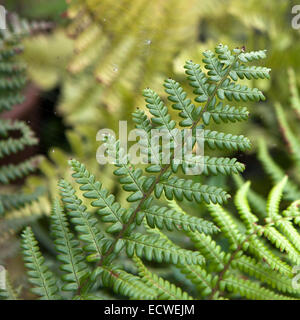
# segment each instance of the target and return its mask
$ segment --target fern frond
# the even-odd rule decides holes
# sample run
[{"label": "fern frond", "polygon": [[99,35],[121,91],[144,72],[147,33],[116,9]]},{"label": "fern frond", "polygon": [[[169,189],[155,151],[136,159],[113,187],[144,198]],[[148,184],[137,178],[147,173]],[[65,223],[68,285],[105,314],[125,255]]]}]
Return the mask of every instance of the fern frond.
[{"label": "fern frond", "polygon": [[57,292],[58,290],[55,277],[45,264],[45,260],[40,251],[36,240],[30,227],[27,227],[22,234],[22,245],[25,264],[28,270],[28,274],[29,280],[34,286],[32,290],[33,293],[38,295],[43,300],[54,300],[59,299]]},{"label": "fern frond", "polygon": [[[220,174],[225,175],[231,175],[239,173],[244,171],[245,167],[242,163],[238,162],[236,158],[211,157],[209,156],[195,156],[191,159],[184,159],[181,164],[183,172],[186,173],[188,168],[194,165],[198,166],[203,169],[203,174],[208,175],[213,174],[211,175],[216,175]],[[173,172],[177,172],[178,167],[172,164],[172,168]]]},{"label": "fern frond", "polygon": [[271,70],[270,68],[253,66],[247,66],[243,64],[239,65],[234,66],[230,74],[230,75],[234,81],[236,81],[238,76],[241,79],[247,78],[248,80],[255,79],[270,79],[270,75],[269,74]]},{"label": "fern frond", "polygon": [[208,51],[203,52],[204,59],[202,60],[205,65],[205,68],[210,71],[208,71],[209,80],[214,82],[218,82],[219,81],[223,78],[226,73],[226,70],[223,69],[223,65],[211,50],[206,50]]},{"label": "fern frond", "polygon": [[209,148],[215,150],[216,148],[222,150],[226,149],[227,150],[239,150],[244,151],[251,148],[250,140],[242,135],[236,136],[238,135],[227,134],[220,132],[208,130],[204,130],[204,140],[206,144],[207,144]]},{"label": "fern frond", "polygon": [[229,257],[230,256],[225,254],[225,253],[217,243],[208,235],[192,233],[191,232],[187,234],[193,242],[195,246],[199,251],[205,258],[206,260],[210,262],[210,266],[212,270],[218,271],[218,272],[224,269],[224,264],[228,261]]},{"label": "fern frond", "polygon": [[218,97],[222,100],[226,98],[230,101],[234,100],[238,102],[242,100],[246,102],[247,100],[256,101],[264,100],[266,99],[262,92],[256,88],[250,88],[245,85],[235,84],[237,83],[232,82],[231,83],[229,79],[226,79],[222,85],[220,89],[218,89],[217,94],[218,92]]},{"label": "fern frond", "polygon": [[248,119],[249,115],[249,113],[246,107],[237,107],[228,105],[224,105],[221,101],[216,105],[210,104],[206,112],[203,113],[203,121],[205,125],[209,125],[211,118],[215,123],[219,124],[223,122],[226,123],[230,122],[234,123],[238,121],[243,121]]},{"label": "fern frond", "polygon": [[193,298],[191,297],[179,287],[176,287],[175,285],[151,272],[147,269],[139,258],[134,257],[134,261],[138,268],[138,272],[141,279],[148,287],[153,288],[157,291],[159,300],[193,300]]},{"label": "fern frond", "polygon": [[242,279],[235,277],[229,277],[221,281],[221,289],[224,290],[226,289],[231,292],[240,294],[240,295],[249,299],[258,300],[295,300],[287,296],[279,295],[272,291],[260,286],[259,284],[251,281]]},{"label": "fern frond", "polygon": [[272,218],[276,218],[279,214],[279,206],[283,193],[284,188],[288,180],[287,176],[285,176],[279,183],[274,186],[269,195],[267,203],[267,211],[268,217]]},{"label": "fern frond", "polygon": [[208,79],[206,77],[205,73],[202,72],[199,64],[195,64],[190,60],[188,61],[187,61],[184,67],[186,71],[187,77],[189,81],[190,86],[194,88],[194,89],[193,93],[198,96],[195,99],[196,102],[200,102],[201,103],[207,101],[208,101],[209,96],[212,92],[211,88],[208,83]]},{"label": "fern frond", "polygon": [[209,234],[217,232],[218,230],[213,223],[200,218],[198,218],[184,214],[168,208],[166,207],[152,206],[144,211],[144,212],[148,225],[153,228],[156,227],[160,229],[166,229],[169,231],[177,230],[192,231],[197,231],[201,233]]},{"label": "fern frond", "polygon": [[246,63],[247,62],[251,62],[255,60],[265,59],[266,57],[266,50],[261,50],[257,51],[254,51],[242,53],[239,56],[239,60]]},{"label": "fern frond", "polygon": [[190,99],[187,98],[187,94],[180,85],[179,83],[171,79],[165,80],[164,84],[166,93],[169,94],[168,99],[173,102],[172,107],[176,110],[180,110],[179,116],[184,119],[184,120],[179,123],[180,126],[185,127],[192,126],[195,120],[196,120],[199,113]]},{"label": "fern frond", "polygon": [[[249,202],[255,211],[256,212],[262,216],[264,216],[266,215],[265,211],[266,205],[266,201],[261,195],[249,188],[249,189],[247,193],[247,198],[249,201]],[[234,174],[233,179],[238,188],[241,188],[245,183],[245,182],[241,176],[239,175],[235,175]]]},{"label": "fern frond", "polygon": [[199,184],[201,183],[195,183],[191,180],[181,179],[177,177],[172,177],[167,180],[157,183],[155,187],[155,195],[158,199],[161,195],[162,191],[164,191],[166,198],[170,200],[174,198],[181,201],[185,198],[189,201],[195,200],[196,202],[201,203],[203,200],[207,203],[220,203],[218,204],[226,203],[230,197],[223,189],[212,186],[204,185]]},{"label": "fern frond", "polygon": [[253,230],[254,226],[253,225],[258,222],[258,218],[251,212],[251,209],[248,202],[247,196],[250,186],[250,182],[247,182],[239,188],[234,199],[235,204],[238,210],[240,216],[246,226],[248,230]]},{"label": "fern frond", "polygon": [[209,273],[203,268],[199,266],[191,265],[179,265],[176,267],[180,269],[180,270],[186,277],[188,279],[195,285],[197,290],[201,295],[203,297],[210,295],[212,292],[212,288],[215,286],[218,276],[214,276],[210,273]]},{"label": "fern frond", "polygon": [[[272,158],[269,152],[268,151],[265,141],[261,140],[259,142],[259,148],[258,157],[264,168],[266,172],[271,178],[274,184],[278,183],[279,182],[284,178],[285,174],[283,170],[280,167]],[[294,182],[289,179],[286,186],[285,191],[286,189],[286,193],[285,197],[290,200],[300,199],[300,191],[298,187]]]},{"label": "fern frond", "polygon": [[[44,188],[40,187],[38,187],[33,193],[29,194],[20,193],[12,194],[1,194],[0,197],[0,203],[2,203],[4,211],[8,212],[15,209],[19,209],[24,207],[24,206],[33,202],[38,201],[39,197],[41,197],[44,193]],[[1,211],[0,214],[1,216]]]},{"label": "fern frond", "polygon": [[276,289],[284,293],[297,293],[297,290],[293,288],[291,282],[291,278],[286,276],[281,275],[276,272],[272,271],[264,265],[256,262],[255,260],[249,257],[243,256],[232,262],[232,267],[237,268],[243,272],[247,273],[249,276],[253,276],[264,283],[266,283],[274,289]]},{"label": "fern frond", "polygon": [[160,98],[157,93],[150,89],[145,89],[143,92],[143,96],[145,97],[145,101],[147,102],[146,106],[149,110],[149,111],[153,116],[151,119],[152,123],[156,124],[158,129],[159,128],[166,129],[169,133],[171,137],[173,136],[172,131],[175,127],[176,123],[173,119],[172,121],[170,114],[169,115],[167,106],[165,106]]},{"label": "fern frond", "polygon": [[179,249],[171,244],[165,239],[155,236],[150,237],[139,233],[135,233],[123,239],[126,246],[126,252],[129,257],[132,257],[135,253],[138,257],[147,259],[149,261],[163,262],[175,264],[203,264],[204,260],[203,256],[197,252],[183,249]]},{"label": "fern frond", "polygon": [[215,222],[219,227],[223,233],[224,235],[228,240],[230,245],[230,249],[234,251],[238,249],[239,245],[240,245],[245,241],[245,237],[240,231],[237,225],[228,212],[227,212],[219,205],[208,205],[208,209]]},{"label": "fern frond", "polygon": [[281,251],[285,251],[290,260],[297,265],[300,263],[300,257],[299,253],[286,237],[284,236],[273,227],[269,226],[262,229],[261,232],[265,237]]},{"label": "fern frond", "polygon": [[292,274],[292,270],[290,266],[285,262],[283,261],[277,256],[266,246],[264,242],[263,242],[256,236],[252,236],[254,237],[250,237],[249,242],[248,240],[249,246],[247,247],[247,251],[248,251],[261,261],[265,261],[271,269],[277,271],[281,274],[290,277]]},{"label": "fern frond", "polygon": [[142,282],[140,278],[115,267],[108,267],[102,266],[104,267],[99,267],[95,270],[94,274],[94,278],[98,278],[100,276],[102,280],[104,286],[107,287],[112,288],[115,293],[133,299],[152,300],[157,298],[157,294],[155,290]]},{"label": "fern frond", "polygon": [[4,184],[7,184],[15,180],[20,179],[28,175],[36,170],[37,165],[40,161],[40,157],[32,157],[31,159],[25,160],[25,161],[21,163],[16,165],[12,164],[1,166],[0,171],[0,182]]},{"label": "fern frond", "polygon": [[66,273],[62,277],[62,279],[65,283],[62,288],[63,290],[68,291],[73,291],[77,290],[81,287],[82,281],[86,276],[87,272],[87,266],[85,262],[85,258],[83,254],[82,250],[79,246],[79,241],[75,239],[74,235],[70,232],[68,223],[65,215],[58,201],[56,200],[53,205],[52,217],[52,225],[51,223],[53,237],[55,238],[54,242],[56,249],[59,254],[57,258],[62,264],[60,268]]},{"label": "fern frond", "polygon": [[83,196],[89,199],[94,199],[90,204],[94,207],[99,208],[97,212],[100,216],[103,222],[108,222],[113,223],[106,232],[119,232],[122,228],[122,221],[121,217],[125,212],[126,210],[122,208],[119,203],[115,201],[114,195],[110,194],[106,189],[102,188],[102,184],[98,181],[96,181],[94,176],[86,169],[84,165],[79,162],[75,160],[70,160],[69,163],[72,168],[74,172],[72,175],[75,179],[77,183],[81,185],[80,190],[84,191]]},{"label": "fern frond", "polygon": [[19,290],[15,290],[10,280],[10,278],[7,271],[4,267],[1,266],[0,269],[0,276],[1,280],[0,287],[0,300],[18,300],[19,296]]},{"label": "fern frond", "polygon": [[146,159],[146,163],[148,163],[150,158],[152,157],[154,161],[155,164],[150,164],[146,169],[147,172],[159,172],[163,167],[164,166],[162,161],[161,152],[160,154],[161,149],[159,145],[158,153],[153,146],[153,144],[151,141],[151,133],[152,125],[149,119],[143,110],[141,110],[137,109],[132,115],[137,129],[140,129],[147,133],[146,136],[142,135],[139,141],[139,145],[142,147],[141,152],[141,153],[145,154]]},{"label": "fern frond", "polygon": [[101,258],[102,252],[100,244],[103,237],[99,229],[97,219],[90,213],[86,211],[86,206],[83,205],[81,200],[77,197],[74,188],[67,182],[62,179],[59,183],[61,198],[71,218],[72,223],[75,225],[75,229],[79,232],[79,239],[83,241],[86,244],[83,248],[85,251],[94,257],[95,255]]},{"label": "fern frond", "polygon": [[[32,146],[36,144],[38,140],[34,136],[34,134],[28,126],[23,122],[19,121],[15,121],[0,119],[0,123],[1,127],[0,132],[0,136],[7,139],[0,141],[0,158],[22,151],[28,146]],[[19,131],[22,138],[16,138],[8,137],[9,132],[14,130]]]}]

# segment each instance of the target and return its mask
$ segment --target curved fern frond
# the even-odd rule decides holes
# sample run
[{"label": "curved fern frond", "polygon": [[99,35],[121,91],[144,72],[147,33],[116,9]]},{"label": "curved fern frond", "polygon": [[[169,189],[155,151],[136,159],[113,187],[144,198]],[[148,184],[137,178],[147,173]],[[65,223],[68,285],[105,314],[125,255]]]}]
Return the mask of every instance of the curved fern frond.
[{"label": "curved fern frond", "polygon": [[287,176],[285,176],[279,183],[274,186],[269,195],[267,203],[267,211],[268,217],[272,218],[276,218],[279,214],[279,204],[281,200],[284,188],[288,180]]},{"label": "curved fern frond", "polygon": [[251,209],[248,202],[247,196],[250,186],[250,182],[247,182],[239,188],[234,199],[237,208],[240,216],[243,221],[247,227],[248,230],[253,230],[254,226],[253,225],[258,222],[259,219],[251,212]]}]

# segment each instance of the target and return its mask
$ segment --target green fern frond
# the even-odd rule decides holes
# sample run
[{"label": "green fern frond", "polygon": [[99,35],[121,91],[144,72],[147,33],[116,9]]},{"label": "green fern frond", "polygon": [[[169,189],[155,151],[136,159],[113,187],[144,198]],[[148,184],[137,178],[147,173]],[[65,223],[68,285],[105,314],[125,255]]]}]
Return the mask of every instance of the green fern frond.
[{"label": "green fern frond", "polygon": [[[263,166],[263,167],[266,172],[271,178],[273,182],[273,183],[277,183],[283,179],[285,175],[284,171],[280,167],[272,158],[267,148],[265,141],[261,140],[259,142],[259,148],[258,157]],[[297,185],[290,179],[289,179],[286,186],[286,193],[285,197],[289,200],[294,200],[300,198],[300,191]]]},{"label": "green fern frond", "polygon": [[183,249],[179,249],[173,245],[172,245],[165,239],[158,236],[149,236],[138,233],[135,233],[123,239],[126,246],[126,252],[129,257],[132,257],[135,253],[138,257],[147,259],[149,261],[153,260],[162,263],[162,262],[176,264],[196,264],[202,265],[204,261],[203,256],[197,252]]},{"label": "green fern frond", "polygon": [[76,182],[81,185],[80,190],[84,191],[83,196],[89,199],[94,199],[91,203],[92,207],[100,208],[97,212],[100,216],[103,222],[108,222],[112,223],[112,224],[107,231],[115,233],[122,229],[122,220],[121,216],[125,213],[126,210],[122,208],[119,203],[115,201],[115,197],[106,190],[107,189],[102,188],[102,184],[98,181],[96,181],[94,176],[86,169],[84,165],[75,160],[70,160],[69,162],[74,172],[72,175]]},{"label": "green fern frond", "polygon": [[151,272],[145,267],[140,259],[134,256],[134,261],[138,268],[138,272],[141,279],[148,287],[153,288],[157,291],[158,295],[157,296],[159,300],[193,300],[193,298],[191,297],[179,287],[176,287],[175,285]]},{"label": "green fern frond", "polygon": [[233,151],[234,150],[239,150],[244,151],[251,148],[251,145],[249,139],[241,135],[237,136],[238,135],[227,134],[220,132],[208,130],[204,130],[204,139],[205,143],[209,146],[209,148],[214,150],[217,148],[221,150],[225,150],[224,149]]},{"label": "green fern frond", "polygon": [[235,196],[234,200],[240,216],[243,221],[247,227],[248,230],[253,230],[254,226],[253,225],[258,222],[259,219],[251,212],[251,209],[249,205],[247,197],[249,190],[250,186],[250,182],[247,182],[239,188]]},{"label": "green fern frond", "polygon": [[197,231],[201,233],[209,234],[217,232],[218,230],[215,225],[210,222],[203,219],[190,216],[165,207],[152,206],[144,211],[144,212],[148,225],[153,228],[156,227],[160,229],[166,229],[169,231],[177,230],[192,231]]},{"label": "green fern frond", "polygon": [[212,292],[212,288],[215,286],[218,276],[214,276],[210,273],[207,272],[203,267],[192,265],[179,265],[176,267],[180,269],[180,270],[186,277],[188,279],[195,285],[197,290],[203,298],[204,297],[210,295]]},{"label": "green fern frond", "polygon": [[279,206],[283,193],[284,188],[288,180],[287,176],[285,176],[271,191],[268,198],[267,205],[267,211],[268,217],[272,218],[276,218],[279,214]]},{"label": "green fern frond", "polygon": [[219,271],[219,272],[224,269],[224,266],[229,257],[226,253],[222,251],[221,247],[208,235],[192,233],[188,233],[188,235],[195,245],[195,246],[204,257],[205,257],[206,261],[210,261],[210,267],[212,270]]},{"label": "green fern frond", "polygon": [[222,85],[220,89],[218,89],[218,97],[222,100],[226,99],[225,98],[225,97],[230,101],[234,100],[238,102],[242,100],[246,102],[247,100],[256,101],[264,100],[266,99],[262,92],[260,91],[256,88],[253,89],[248,87],[244,85],[236,84],[228,79],[226,79]]},{"label": "green fern frond", "polygon": [[115,267],[108,267],[104,266],[96,269],[94,273],[94,278],[98,278],[100,276],[105,287],[112,288],[115,293],[132,299],[153,300],[157,298],[157,294],[155,290],[144,283],[140,278]]},{"label": "green fern frond", "polygon": [[62,277],[62,279],[65,283],[62,288],[63,290],[68,291],[73,291],[78,290],[81,286],[83,280],[87,274],[87,266],[85,262],[84,263],[85,258],[83,254],[82,250],[79,246],[79,241],[75,239],[74,235],[70,232],[68,223],[65,214],[62,209],[58,201],[55,201],[53,205],[53,209],[51,217],[52,219],[52,225],[51,223],[53,237],[55,238],[54,242],[56,249],[59,254],[57,257],[58,261],[62,262],[61,268],[65,273]]},{"label": "green fern frond", "polygon": [[194,89],[193,93],[198,96],[195,99],[196,102],[200,102],[200,103],[208,101],[209,96],[211,92],[205,73],[202,72],[199,64],[195,64],[191,60],[187,61],[184,67],[186,70],[187,77],[189,81],[190,86],[194,88]]},{"label": "green fern frond", "polygon": [[172,107],[176,110],[180,110],[179,116],[184,119],[184,120],[179,123],[180,126],[185,127],[192,126],[194,121],[196,120],[199,113],[195,107],[194,104],[192,104],[191,100],[187,98],[187,94],[180,85],[179,83],[171,79],[165,80],[164,84],[166,93],[169,94],[168,99],[173,102]]},{"label": "green fern frond", "polygon": [[212,186],[204,185],[199,184],[201,183],[195,183],[191,180],[181,179],[177,177],[172,177],[165,181],[158,182],[155,187],[155,195],[157,198],[161,197],[162,191],[164,191],[166,198],[170,200],[174,198],[181,201],[185,198],[189,201],[195,200],[196,202],[201,203],[203,200],[207,203],[213,202],[214,203],[219,203],[221,204],[227,201],[230,197],[223,189]]},{"label": "green fern frond", "polygon": [[208,209],[214,221],[218,226],[228,240],[230,244],[230,249],[234,251],[235,250],[245,241],[245,237],[240,231],[237,225],[228,212],[227,212],[219,205],[208,205]]},{"label": "green fern frond", "polygon": [[205,125],[209,125],[211,119],[217,124],[219,124],[223,122],[226,123],[230,122],[234,123],[238,121],[244,121],[248,119],[249,115],[249,113],[246,107],[237,107],[228,105],[224,105],[221,101],[216,105],[210,104],[206,111],[203,115],[203,120]]},{"label": "green fern frond", "polygon": [[86,245],[82,248],[91,255],[101,257],[102,253],[102,250],[100,245],[103,238],[98,226],[98,220],[90,213],[86,211],[86,206],[83,205],[81,200],[77,197],[74,188],[67,182],[62,179],[59,183],[61,198],[71,218],[72,223],[75,225],[75,229],[79,232],[79,239]]},{"label": "green fern frond", "polygon": [[20,179],[28,175],[36,170],[37,165],[40,161],[40,157],[32,157],[31,159],[25,160],[25,161],[21,163],[16,165],[12,164],[1,166],[0,171],[0,182],[4,184],[7,184],[15,180]]},{"label": "green fern frond", "polygon": [[226,289],[231,292],[240,294],[240,295],[249,299],[258,300],[295,300],[287,296],[279,295],[272,291],[260,286],[259,284],[251,281],[238,278],[234,277],[229,277],[224,280],[222,280],[221,285],[222,290]]},{"label": "green fern frond", "polygon": [[27,227],[22,234],[22,245],[24,257],[25,265],[28,269],[28,275],[30,283],[34,285],[32,292],[37,295],[43,300],[55,300],[60,298],[57,294],[58,290],[55,277],[45,264],[45,260],[41,253],[39,249],[38,244],[32,232],[30,227]]},{"label": "green fern frond", "polygon": [[253,276],[264,283],[266,283],[274,289],[276,289],[284,293],[297,293],[297,290],[292,287],[291,278],[289,277],[280,275],[276,272],[272,271],[266,266],[260,263],[257,263],[253,258],[242,256],[232,262],[232,266],[244,272],[250,276]]}]

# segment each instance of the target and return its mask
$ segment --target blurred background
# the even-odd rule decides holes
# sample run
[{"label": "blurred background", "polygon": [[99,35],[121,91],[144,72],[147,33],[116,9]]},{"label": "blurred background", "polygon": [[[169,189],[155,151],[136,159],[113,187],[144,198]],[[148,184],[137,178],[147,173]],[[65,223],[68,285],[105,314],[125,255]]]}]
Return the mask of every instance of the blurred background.
[{"label": "blurred background", "polygon": [[[18,58],[27,65],[28,84],[24,92],[26,101],[7,116],[26,121],[39,138],[38,146],[21,155],[21,159],[33,154],[39,154],[43,157],[38,172],[12,186],[4,186],[14,190],[20,188],[29,193],[39,187],[43,188],[43,196],[32,225],[47,255],[51,256],[54,251],[47,233],[48,223],[45,216],[49,215],[50,202],[57,192],[57,180],[63,177],[69,180],[68,159],[75,158],[84,163],[124,203],[125,197],[117,185],[110,168],[100,167],[96,161],[96,151],[99,145],[95,138],[98,129],[107,128],[117,130],[118,120],[129,120],[129,130],[131,114],[137,107],[145,108],[141,92],[145,87],[151,87],[166,99],[162,84],[164,79],[170,77],[181,82],[186,90],[191,93],[186,81],[183,66],[187,58],[201,64],[202,59],[201,52],[207,49],[213,50],[218,43],[228,44],[229,48],[245,47],[247,51],[267,49],[269,57],[261,64],[272,69],[270,81],[253,79],[253,86],[260,88],[268,99],[264,102],[248,104],[251,115],[250,120],[232,125],[223,125],[218,130],[247,135],[254,146],[248,154],[231,154],[247,165],[243,179],[251,180],[253,188],[259,193],[265,194],[273,184],[257,155],[259,142],[262,137],[269,154],[284,171],[291,174],[297,181],[299,173],[295,171],[277,119],[275,105],[280,103],[285,114],[286,120],[295,137],[300,133],[299,121],[294,112],[298,102],[291,102],[291,97],[297,99],[300,77],[300,29],[292,28],[292,8],[300,2],[285,0],[119,0],[76,0],[7,0],[0,2],[8,11],[16,13],[29,21],[41,21],[54,22],[50,31],[24,39],[24,53]],[[0,263],[12,268],[15,282],[22,284],[23,268],[18,252],[18,237],[11,235],[0,241]],[[230,193],[234,188],[234,181],[224,181]],[[15,229],[17,235],[20,222]],[[264,157],[261,150],[260,158]]]}]

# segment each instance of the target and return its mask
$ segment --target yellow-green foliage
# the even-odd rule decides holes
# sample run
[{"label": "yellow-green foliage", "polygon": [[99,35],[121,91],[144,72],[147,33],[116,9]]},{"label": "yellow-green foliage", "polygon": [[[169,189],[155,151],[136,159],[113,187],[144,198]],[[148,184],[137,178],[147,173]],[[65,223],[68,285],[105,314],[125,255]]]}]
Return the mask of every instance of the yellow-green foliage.
[{"label": "yellow-green foliage", "polygon": [[[299,135],[299,116],[300,104],[299,93],[295,76],[293,69],[289,69],[288,73],[289,77],[290,95],[290,100],[291,108],[288,108],[286,104],[284,108],[278,101],[274,106],[278,123],[280,135],[278,137],[278,146],[284,150],[285,152],[284,156],[288,156],[291,164],[288,171],[291,176],[290,180],[286,187],[285,197],[288,199],[295,200],[299,198],[300,192],[300,141],[298,137]],[[266,172],[271,178],[274,183],[279,182],[285,174],[286,168],[282,168],[272,156],[269,151],[265,140],[260,139],[259,151],[258,156]]]}]

